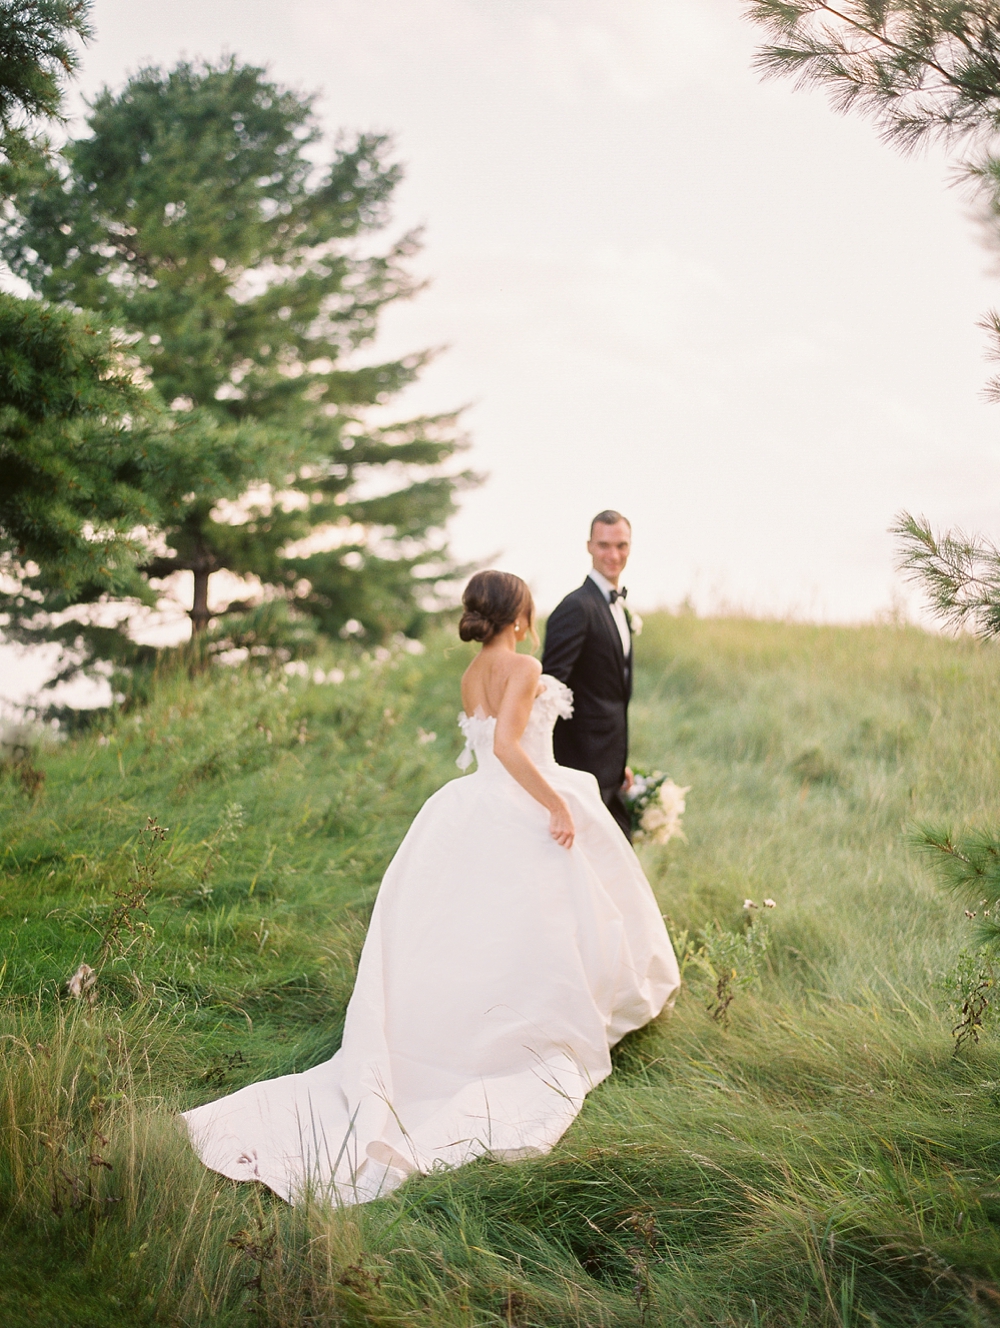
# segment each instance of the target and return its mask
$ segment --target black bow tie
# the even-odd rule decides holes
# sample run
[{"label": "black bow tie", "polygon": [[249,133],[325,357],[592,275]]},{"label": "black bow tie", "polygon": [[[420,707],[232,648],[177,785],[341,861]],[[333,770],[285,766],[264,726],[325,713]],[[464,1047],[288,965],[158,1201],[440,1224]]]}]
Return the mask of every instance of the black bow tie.
[{"label": "black bow tie", "polygon": [[627,588],[616,589],[612,588],[609,593],[609,603],[613,605],[618,599],[626,600],[627,596]]}]

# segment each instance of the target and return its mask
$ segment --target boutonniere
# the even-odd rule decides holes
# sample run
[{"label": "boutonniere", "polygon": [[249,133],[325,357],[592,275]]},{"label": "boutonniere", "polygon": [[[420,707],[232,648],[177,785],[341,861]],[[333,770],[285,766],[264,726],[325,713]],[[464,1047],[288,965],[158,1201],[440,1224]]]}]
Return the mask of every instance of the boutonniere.
[{"label": "boutonniere", "polygon": [[634,636],[640,636],[643,628],[643,620],[639,615],[630,611],[627,606],[623,605],[625,612],[626,619],[630,632]]}]

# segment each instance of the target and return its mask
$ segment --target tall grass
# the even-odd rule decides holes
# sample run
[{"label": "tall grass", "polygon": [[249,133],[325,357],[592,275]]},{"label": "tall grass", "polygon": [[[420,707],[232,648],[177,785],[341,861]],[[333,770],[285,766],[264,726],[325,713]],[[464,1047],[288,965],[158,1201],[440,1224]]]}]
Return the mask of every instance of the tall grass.
[{"label": "tall grass", "polygon": [[[174,1324],[597,1325],[989,1324],[1000,1321],[1000,1055],[990,1040],[955,1055],[941,982],[964,942],[964,919],[905,846],[913,821],[960,824],[994,816],[999,794],[1000,667],[992,649],[892,627],[838,629],[651,615],[640,643],[633,757],[690,785],[685,844],[641,851],[682,953],[687,982],[674,1014],[625,1040],[612,1075],[550,1156],[511,1165],[490,1161],[414,1179],[390,1198],[358,1209],[288,1208],[267,1191],[222,1180],[196,1163],[174,1113],[254,1079],[314,1064],[336,1049],[371,900],[384,865],[422,798],[454,771],[457,683],[466,651],[438,640],[424,659],[344,657],[341,685],[220,670],[204,678],[161,677],[149,708],[35,757],[47,780],[34,793],[12,772],[0,782],[5,960],[0,1017],[0,1204],[0,1323],[36,1325]],[[700,934],[744,936],[744,898],[773,898],[770,944],[722,1019],[711,1015],[712,982],[696,960]],[[101,968],[93,1004],[69,997],[64,983],[81,961]],[[148,816],[170,829],[151,860],[140,838]],[[106,941],[124,903],[131,920]]]}]

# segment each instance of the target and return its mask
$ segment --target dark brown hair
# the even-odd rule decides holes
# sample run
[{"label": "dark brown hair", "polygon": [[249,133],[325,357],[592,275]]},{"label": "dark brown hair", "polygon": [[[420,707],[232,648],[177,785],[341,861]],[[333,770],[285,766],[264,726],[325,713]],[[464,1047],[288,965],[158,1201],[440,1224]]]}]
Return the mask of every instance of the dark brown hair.
[{"label": "dark brown hair", "polygon": [[478,641],[486,644],[507,626],[526,614],[529,630],[533,630],[534,605],[530,591],[526,583],[514,574],[493,570],[486,570],[475,573],[466,586],[462,599],[464,611],[459,624],[459,636],[464,641]]},{"label": "dark brown hair", "polygon": [[590,538],[593,540],[594,528],[597,524],[612,525],[616,524],[620,521],[624,521],[631,533],[631,524],[627,517],[613,509],[605,509],[594,517],[591,523],[590,530]]}]

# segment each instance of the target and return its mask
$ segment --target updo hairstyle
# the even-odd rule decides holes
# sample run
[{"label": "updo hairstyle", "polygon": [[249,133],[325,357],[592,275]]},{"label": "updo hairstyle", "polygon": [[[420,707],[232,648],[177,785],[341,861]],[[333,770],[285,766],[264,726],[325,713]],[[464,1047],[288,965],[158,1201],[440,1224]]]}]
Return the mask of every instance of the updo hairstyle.
[{"label": "updo hairstyle", "polygon": [[530,635],[534,636],[533,622],[534,607],[530,591],[526,583],[514,574],[493,570],[475,573],[466,586],[462,599],[464,611],[459,624],[459,634],[462,641],[478,641],[486,645],[507,626],[526,615]]}]

